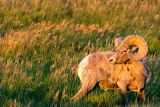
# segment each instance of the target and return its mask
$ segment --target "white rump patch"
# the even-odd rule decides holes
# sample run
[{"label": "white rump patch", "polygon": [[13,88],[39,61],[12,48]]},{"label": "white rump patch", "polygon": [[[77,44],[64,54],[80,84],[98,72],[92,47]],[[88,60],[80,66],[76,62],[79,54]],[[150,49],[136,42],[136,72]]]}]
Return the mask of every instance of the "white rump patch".
[{"label": "white rump patch", "polygon": [[78,75],[80,79],[81,81],[82,79],[82,74],[85,68],[88,64],[89,56],[86,57],[80,62],[78,70]]}]

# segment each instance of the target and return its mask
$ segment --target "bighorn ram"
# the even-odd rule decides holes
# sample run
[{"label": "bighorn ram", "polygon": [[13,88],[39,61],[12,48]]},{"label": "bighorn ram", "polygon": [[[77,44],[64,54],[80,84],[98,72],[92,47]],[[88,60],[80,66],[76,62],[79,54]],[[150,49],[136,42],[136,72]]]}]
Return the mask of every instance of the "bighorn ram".
[{"label": "bighorn ram", "polygon": [[[147,82],[149,82],[150,77],[150,73],[146,65],[142,62],[140,60],[145,57],[148,51],[148,46],[144,39],[142,37],[138,36],[132,36],[132,35],[125,38],[126,39],[120,41],[119,45],[116,50],[116,52],[109,51],[105,52],[100,52],[91,54],[86,57],[80,62],[78,70],[78,75],[82,84],[80,89],[77,94],[73,97],[71,99],[72,101],[76,101],[77,99],[81,98],[94,88],[94,86],[98,83],[101,89],[107,90],[118,89],[120,90],[121,96],[124,103],[126,102],[126,96],[127,90],[130,91],[134,91],[138,92],[139,95],[141,100],[143,101],[147,100],[145,98],[144,88]],[[137,46],[138,50],[135,50],[139,52],[132,51],[132,46]]]},{"label": "bighorn ram", "polygon": [[[144,76],[148,76],[144,74],[146,74],[146,73],[144,69],[144,62],[139,61],[144,58],[148,52],[148,46],[146,42],[143,41],[145,41],[141,36],[133,35],[132,35],[128,37],[124,40],[124,42],[122,38],[121,39],[120,37],[116,43],[119,41],[123,41],[119,46],[118,45],[116,51],[112,57],[110,58],[110,62],[116,64],[128,63],[128,68],[131,73],[135,78],[135,84],[137,84],[137,88],[138,88],[140,92],[141,88],[142,90],[145,84],[144,77]],[[135,51],[139,50],[138,51],[138,52]]]}]

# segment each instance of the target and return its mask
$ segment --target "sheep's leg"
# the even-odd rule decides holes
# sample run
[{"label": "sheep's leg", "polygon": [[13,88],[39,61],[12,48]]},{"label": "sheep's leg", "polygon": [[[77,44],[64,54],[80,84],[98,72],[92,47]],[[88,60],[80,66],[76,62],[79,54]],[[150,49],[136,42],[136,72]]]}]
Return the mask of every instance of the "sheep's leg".
[{"label": "sheep's leg", "polygon": [[87,93],[87,88],[86,90],[85,86],[82,85],[80,89],[75,96],[71,98],[71,101],[75,101],[81,98]]},{"label": "sheep's leg", "polygon": [[138,92],[139,97],[141,101],[145,103],[146,101],[145,92],[144,88],[143,90]]},{"label": "sheep's leg", "polygon": [[120,92],[122,100],[122,105],[125,105],[126,103],[127,94],[127,90],[125,89],[120,89]]},{"label": "sheep's leg", "polygon": [[81,98],[85,95],[90,91],[93,89],[97,82],[96,79],[90,76],[86,76],[84,79],[84,80],[80,89],[75,96],[71,98],[71,101],[75,101]]},{"label": "sheep's leg", "polygon": [[138,89],[138,91],[142,91],[140,90],[143,89],[146,83],[146,76],[145,76],[147,72],[147,71],[144,64],[143,63],[139,61],[140,62],[135,62],[137,63],[133,62],[134,66],[130,66],[129,69],[129,70],[131,73],[133,77],[135,77],[134,83],[135,85]]},{"label": "sheep's leg", "polygon": [[118,81],[117,84],[120,89],[120,92],[122,100],[122,105],[125,105],[126,103],[127,92],[127,88],[126,84],[122,81]]}]

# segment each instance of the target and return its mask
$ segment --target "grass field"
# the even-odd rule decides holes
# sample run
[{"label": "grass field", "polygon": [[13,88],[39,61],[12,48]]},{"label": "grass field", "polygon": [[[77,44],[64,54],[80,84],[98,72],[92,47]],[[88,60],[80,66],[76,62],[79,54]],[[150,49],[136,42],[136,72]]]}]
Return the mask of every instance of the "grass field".
[{"label": "grass field", "polygon": [[114,50],[114,46],[113,41],[115,38],[120,36],[125,37],[132,34],[137,34],[143,36],[149,45],[149,52],[145,60],[149,67],[152,74],[151,81],[147,84],[146,89],[147,105],[139,104],[137,101],[137,94],[132,92],[128,93],[128,99],[127,107],[134,107],[142,106],[147,107],[156,107],[160,105],[160,55],[160,0],[84,0],[7,0],[0,0],[0,105],[6,107],[21,107],[19,106],[28,107],[46,107],[57,106],[67,107],[74,106],[78,107],[99,106],[105,106],[109,107],[116,106],[118,107],[121,101],[121,98],[118,90],[112,91],[108,91],[100,90],[98,86],[86,96],[75,103],[70,102],[70,98],[80,89],[80,80],[74,73],[79,62],[90,53],[101,51]]}]

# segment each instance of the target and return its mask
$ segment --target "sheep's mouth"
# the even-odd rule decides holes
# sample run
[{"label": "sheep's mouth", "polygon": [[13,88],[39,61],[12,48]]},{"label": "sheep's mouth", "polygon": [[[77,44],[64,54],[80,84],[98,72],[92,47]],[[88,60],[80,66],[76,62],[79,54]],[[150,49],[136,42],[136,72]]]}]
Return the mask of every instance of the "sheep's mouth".
[{"label": "sheep's mouth", "polygon": [[115,64],[117,64],[117,62],[112,63]]},{"label": "sheep's mouth", "polygon": [[119,63],[116,62],[109,62],[114,65]]}]

